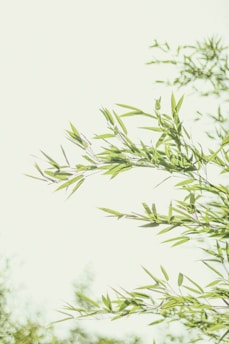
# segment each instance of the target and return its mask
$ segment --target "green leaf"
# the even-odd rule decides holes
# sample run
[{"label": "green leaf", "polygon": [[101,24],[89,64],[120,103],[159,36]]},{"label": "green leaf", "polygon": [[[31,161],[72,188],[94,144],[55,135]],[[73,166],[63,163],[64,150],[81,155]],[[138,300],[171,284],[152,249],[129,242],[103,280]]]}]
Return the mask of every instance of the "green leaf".
[{"label": "green leaf", "polygon": [[160,223],[154,222],[150,222],[150,223],[143,225],[140,226],[141,228],[145,228],[156,227],[160,225]]},{"label": "green leaf", "polygon": [[229,144],[229,136],[228,136],[224,138],[221,145],[224,146],[228,144]]},{"label": "green leaf", "polygon": [[81,180],[80,179],[78,183],[77,183],[68,197],[69,198],[75,193],[78,188],[82,185],[85,180],[83,177]]},{"label": "green leaf", "polygon": [[49,161],[52,166],[58,169],[60,168],[59,164],[48,155],[44,152],[42,150],[41,152]]},{"label": "green leaf", "polygon": [[76,136],[80,137],[80,135],[78,131],[72,123],[70,121],[70,124],[72,131]]},{"label": "green leaf", "polygon": [[157,214],[156,206],[153,202],[152,204],[151,208],[152,206],[152,211],[155,218],[157,218],[158,215]]},{"label": "green leaf", "polygon": [[55,172],[48,170],[46,170],[44,171],[45,175],[48,175],[59,180],[66,180],[73,174],[61,172]]},{"label": "green leaf", "polygon": [[189,237],[185,236],[182,236],[178,237],[170,239],[163,241],[163,243],[171,242],[176,241],[172,246],[173,247],[183,244],[189,241],[190,239]]},{"label": "green leaf", "polygon": [[61,148],[62,154],[63,154],[68,166],[70,166],[70,164],[66,154],[63,147],[62,146],[61,144]]},{"label": "green leaf", "polygon": [[116,105],[120,107],[125,108],[136,111],[137,112],[142,113],[142,110],[138,108],[128,105],[124,104],[119,104],[121,103],[117,104]]},{"label": "green leaf", "polygon": [[172,202],[171,201],[169,206],[168,213],[168,221],[170,222],[172,218],[172,210],[173,210],[172,206]]},{"label": "green leaf", "polygon": [[123,217],[125,215],[117,211],[107,208],[98,208],[103,211],[119,218]]},{"label": "green leaf", "polygon": [[128,133],[126,128],[123,122],[119,116],[115,113],[115,112],[114,110],[114,114],[117,121],[125,134],[127,134]]},{"label": "green leaf", "polygon": [[222,329],[226,329],[228,327],[224,324],[217,324],[210,326],[208,329],[208,331],[212,331],[210,332],[215,331]]},{"label": "green leaf", "polygon": [[167,135],[164,131],[156,143],[156,148],[157,148],[163,143],[165,138],[166,138]]},{"label": "green leaf", "polygon": [[151,272],[144,267],[142,265],[143,270],[157,283],[160,283],[160,280],[154,276],[153,276]]},{"label": "green leaf", "polygon": [[204,291],[201,286],[198,285],[200,284],[198,284],[189,277],[186,275],[185,274],[185,278],[189,280],[189,282],[193,284],[194,286],[198,288],[198,290],[202,293],[204,293]]},{"label": "green leaf", "polygon": [[178,241],[171,246],[173,247],[184,244],[185,243],[189,241],[191,239],[188,237],[184,237],[184,238]]},{"label": "green leaf", "polygon": [[176,105],[177,107],[176,102],[173,92],[172,94],[171,97],[171,105],[172,113],[175,113],[176,111]]},{"label": "green leaf", "polygon": [[158,132],[163,132],[163,129],[162,129],[158,127],[154,127],[142,126],[144,127],[139,127],[140,129],[144,129],[153,131]]},{"label": "green leaf", "polygon": [[102,109],[101,110],[101,111],[109,123],[113,126],[115,124],[114,121],[114,120],[111,113],[110,113],[108,109],[104,108]]},{"label": "green leaf", "polygon": [[40,174],[44,177],[45,177],[44,173],[43,172],[37,163],[35,163],[35,167]]},{"label": "green leaf", "polygon": [[169,277],[164,267],[162,266],[160,266],[162,272],[167,282],[169,279]]},{"label": "green leaf", "polygon": [[218,270],[214,268],[209,264],[205,261],[202,261],[209,269],[213,271],[219,276],[223,278],[223,274],[221,274]]},{"label": "green leaf", "polygon": [[181,107],[183,102],[184,96],[182,96],[179,100],[175,108],[175,109],[178,114]]},{"label": "green leaf", "polygon": [[110,299],[108,293],[106,297],[103,295],[102,296],[102,300],[105,306],[110,310],[112,310],[111,300]]},{"label": "green leaf", "polygon": [[47,179],[38,177],[31,175],[27,174],[23,174],[27,177],[32,178],[38,180],[47,182]]},{"label": "green leaf", "polygon": [[179,226],[179,224],[174,224],[172,225],[167,227],[160,231],[158,234],[162,234],[166,233],[171,230]]},{"label": "green leaf", "polygon": [[105,134],[97,135],[94,136],[94,139],[102,139],[113,138],[116,136],[114,134],[106,133]]},{"label": "green leaf", "polygon": [[193,183],[195,181],[192,177],[192,179],[187,179],[183,181],[176,184],[175,186],[182,186]]},{"label": "green leaf", "polygon": [[91,158],[87,155],[83,155],[82,157],[86,160],[94,165],[97,163]]},{"label": "green leaf", "polygon": [[58,191],[64,188],[68,188],[69,186],[73,184],[79,180],[83,178],[83,176],[81,175],[79,175],[75,177],[60,185],[55,191]]},{"label": "green leaf", "polygon": [[183,281],[183,274],[181,273],[179,273],[178,278],[178,286],[180,287],[182,285]]},{"label": "green leaf", "polygon": [[195,289],[189,286],[183,285],[183,289],[184,288],[192,292],[197,294],[201,294],[201,292],[197,289]]},{"label": "green leaf", "polygon": [[148,215],[151,215],[151,211],[149,207],[146,203],[143,202],[142,204],[145,210]]},{"label": "green leaf", "polygon": [[222,281],[218,280],[215,280],[213,281],[206,286],[207,287],[215,286],[216,285],[220,283]]},{"label": "green leaf", "polygon": [[[165,321],[165,319],[161,319],[154,321],[148,324],[150,326],[151,326],[161,323]],[[154,343],[156,343],[155,340]]]},{"label": "green leaf", "polygon": [[82,299],[88,303],[98,308],[99,308],[99,304],[85,295],[79,292],[77,292],[77,296],[81,299]]}]

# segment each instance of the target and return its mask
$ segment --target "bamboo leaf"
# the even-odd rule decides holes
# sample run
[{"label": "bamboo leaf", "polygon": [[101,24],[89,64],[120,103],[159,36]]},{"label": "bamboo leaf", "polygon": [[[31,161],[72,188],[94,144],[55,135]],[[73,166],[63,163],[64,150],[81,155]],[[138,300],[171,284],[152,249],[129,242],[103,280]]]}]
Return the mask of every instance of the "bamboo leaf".
[{"label": "bamboo leaf", "polygon": [[114,113],[115,117],[119,124],[125,134],[127,134],[128,133],[126,128],[123,122],[119,116],[115,113],[115,110]]},{"label": "bamboo leaf", "polygon": [[172,94],[171,97],[171,105],[172,113],[175,113],[176,111],[176,105],[177,107],[176,102],[173,92]]},{"label": "bamboo leaf", "polygon": [[[165,319],[161,319],[154,321],[148,324],[150,326],[155,325],[161,323],[165,321]],[[156,343],[155,340],[154,343]]]},{"label": "bamboo leaf", "polygon": [[99,304],[82,293],[78,292],[77,291],[77,296],[81,299],[94,306],[98,308],[99,308]]},{"label": "bamboo leaf", "polygon": [[153,276],[151,272],[144,267],[142,265],[143,270],[157,283],[160,283],[160,280],[154,276]]},{"label": "bamboo leaf", "polygon": [[61,144],[61,150],[63,154],[68,166],[70,166],[70,164],[66,154],[63,147],[62,146]]},{"label": "bamboo leaf", "polygon": [[191,282],[194,286],[198,288],[198,289],[201,293],[205,293],[204,292],[203,288],[189,277],[185,275],[185,278],[189,280],[189,282]]},{"label": "bamboo leaf", "polygon": [[167,282],[169,279],[169,278],[168,274],[163,266],[160,266],[162,272]]},{"label": "bamboo leaf", "polygon": [[223,278],[223,274],[221,274],[218,270],[214,268],[209,264],[205,261],[202,261],[203,263],[204,264],[211,270],[213,271],[219,276]]},{"label": "bamboo leaf", "polygon": [[119,104],[115,104],[120,107],[125,108],[136,111],[137,112],[142,113],[142,110],[140,109],[129,105],[123,104],[117,103]]},{"label": "bamboo leaf", "polygon": [[71,185],[78,181],[79,180],[83,178],[83,176],[81,175],[79,175],[75,177],[60,185],[55,191],[58,191],[62,189],[67,188]]},{"label": "bamboo leaf", "polygon": [[181,273],[179,273],[178,278],[178,286],[180,287],[182,285],[183,281],[183,274]]},{"label": "bamboo leaf", "polygon": [[193,183],[195,181],[192,177],[191,179],[187,179],[183,181],[176,184],[175,186],[182,186]]},{"label": "bamboo leaf", "polygon": [[216,285],[220,283],[222,281],[218,280],[215,280],[213,281],[206,286],[207,287],[211,287]]},{"label": "bamboo leaf", "polygon": [[101,210],[107,213],[120,218],[124,216],[125,215],[117,211],[107,208],[98,208]]},{"label": "bamboo leaf", "polygon": [[217,331],[218,330],[227,328],[228,327],[224,324],[215,324],[211,326],[208,328],[208,331],[212,331],[210,332]]},{"label": "bamboo leaf", "polygon": [[171,201],[169,206],[168,213],[168,221],[170,222],[172,218],[172,210],[173,212],[172,203]]},{"label": "bamboo leaf", "polygon": [[48,155],[44,152],[42,150],[41,152],[49,161],[51,165],[58,169],[60,168],[59,164]]},{"label": "bamboo leaf", "polygon": [[224,146],[228,144],[229,144],[229,136],[228,136],[224,138],[222,142],[222,146]]},{"label": "bamboo leaf", "polygon": [[85,180],[83,177],[82,179],[80,179],[78,183],[77,183],[68,197],[69,198],[75,193],[78,188],[82,185]]},{"label": "bamboo leaf", "polygon": [[70,124],[72,131],[76,136],[80,137],[80,135],[78,131],[72,123],[70,121]]},{"label": "bamboo leaf", "polygon": [[107,134],[95,135],[94,138],[97,139],[102,139],[113,138],[116,136],[114,134],[106,133]]},{"label": "bamboo leaf", "polygon": [[175,108],[175,109],[178,114],[181,107],[183,102],[184,96],[182,96],[179,100]]},{"label": "bamboo leaf", "polygon": [[113,127],[114,123],[115,125],[114,120],[111,113],[110,113],[108,109],[104,108],[102,109],[101,110],[101,111],[107,120]]},{"label": "bamboo leaf", "polygon": [[140,129],[144,129],[153,131],[158,132],[163,132],[163,129],[158,127],[154,127],[142,126],[144,127],[139,127]]},{"label": "bamboo leaf", "polygon": [[172,225],[167,227],[160,231],[158,234],[162,234],[166,233],[175,228],[179,226],[179,224],[174,224]]},{"label": "bamboo leaf", "polygon": [[190,239],[189,237],[185,236],[179,236],[181,237],[177,237],[163,241],[163,243],[171,242],[175,241],[175,243],[171,246],[173,247],[183,244],[189,241]]}]

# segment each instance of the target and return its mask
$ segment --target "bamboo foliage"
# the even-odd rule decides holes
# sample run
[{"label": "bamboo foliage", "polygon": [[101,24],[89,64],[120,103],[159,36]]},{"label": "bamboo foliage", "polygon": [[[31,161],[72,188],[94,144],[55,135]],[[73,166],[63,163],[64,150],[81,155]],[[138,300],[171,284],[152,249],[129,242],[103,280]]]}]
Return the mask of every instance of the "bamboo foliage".
[{"label": "bamboo foliage", "polygon": [[[179,47],[173,52],[168,43],[160,44],[156,40],[152,46],[155,52],[160,51],[165,57],[155,57],[149,64],[167,64],[175,67],[178,74],[172,81],[163,80],[159,82],[185,88],[188,85],[203,96],[216,96],[217,110],[211,115],[198,113],[199,122],[205,116],[212,124],[214,131],[202,131],[214,144],[214,149],[193,143],[191,136],[182,119],[182,106],[185,96],[178,98],[175,94],[171,94],[169,113],[164,113],[161,104],[161,98],[157,99],[152,113],[126,104],[117,104],[120,113],[103,108],[101,112],[107,124],[107,132],[97,135],[90,141],[72,124],[67,132],[69,140],[81,149],[84,163],[70,165],[67,155],[62,147],[64,164],[58,163],[45,153],[43,153],[49,166],[42,168],[36,163],[35,167],[38,172],[37,178],[56,185],[56,190],[67,189],[70,196],[86,181],[88,177],[97,173],[114,178],[120,174],[136,168],[149,168],[167,173],[166,179],[170,178],[174,179],[174,189],[183,190],[182,197],[170,203],[166,213],[159,213],[156,205],[142,202],[142,213],[132,212],[128,213],[108,208],[100,208],[109,216],[125,219],[136,220],[141,228],[150,228],[162,235],[166,233],[171,236],[164,241],[172,246],[187,245],[191,240],[193,244],[198,245],[206,257],[199,262],[214,275],[212,281],[205,286],[180,271],[177,277],[177,286],[170,284],[170,276],[165,267],[161,266],[161,276],[157,277],[144,267],[143,268],[149,278],[149,285],[138,287],[131,292],[115,290],[116,297],[112,298],[107,294],[102,296],[99,303],[82,296],[87,305],[83,308],[68,304],[63,311],[81,317],[108,315],[115,319],[133,314],[152,314],[152,327],[160,323],[180,322],[190,336],[189,343],[197,343],[204,340],[213,343],[229,343],[229,272],[228,268],[229,258],[229,184],[220,181],[229,173],[229,146],[228,113],[224,110],[226,93],[229,89],[228,51],[219,38],[212,37],[196,44]],[[140,117],[142,138],[136,142],[128,133],[128,121],[136,116]],[[217,171],[219,182],[212,182],[208,172],[213,168]],[[150,144],[144,140],[144,131],[151,131],[154,139]],[[93,141],[100,142],[100,151],[95,151]],[[196,89],[200,82],[204,82],[204,87]]]}]

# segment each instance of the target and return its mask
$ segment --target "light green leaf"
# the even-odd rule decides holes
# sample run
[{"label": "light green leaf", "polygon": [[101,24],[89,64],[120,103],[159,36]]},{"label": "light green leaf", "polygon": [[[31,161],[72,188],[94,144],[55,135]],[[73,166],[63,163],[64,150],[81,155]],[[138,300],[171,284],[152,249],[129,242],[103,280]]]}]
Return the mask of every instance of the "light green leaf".
[{"label": "light green leaf", "polygon": [[60,168],[59,164],[48,155],[44,152],[42,150],[41,152],[49,161],[52,166],[58,169]]},{"label": "light green leaf", "polygon": [[171,99],[171,105],[172,113],[176,112],[176,101],[173,93],[172,92]]},{"label": "light green leaf", "polygon": [[229,144],[229,136],[228,136],[224,138],[222,142],[222,146],[224,146],[228,144]]},{"label": "light green leaf", "polygon": [[168,213],[168,221],[170,222],[172,218],[172,210],[173,210],[172,206],[172,202],[170,202]]},{"label": "light green leaf", "polygon": [[99,304],[85,295],[79,292],[77,292],[77,296],[85,301],[90,304],[98,308],[99,308]]},{"label": "light green leaf", "polygon": [[108,293],[106,297],[103,295],[102,296],[102,300],[105,306],[110,310],[112,310],[111,300],[110,299]]},{"label": "light green leaf", "polygon": [[103,211],[119,218],[123,217],[125,215],[117,211],[107,208],[98,208]]},{"label": "light green leaf", "polygon": [[144,129],[153,131],[158,132],[163,132],[163,129],[162,129],[158,127],[154,127],[142,126],[144,127],[139,127],[140,129]]},{"label": "light green leaf", "polygon": [[113,112],[117,121],[125,134],[127,134],[128,133],[126,128],[123,122],[119,116],[114,112],[116,111]]},{"label": "light green leaf", "polygon": [[183,102],[184,96],[182,96],[179,100],[175,108],[175,109],[178,114],[181,107]]},{"label": "light green leaf", "polygon": [[95,135],[94,138],[97,139],[102,139],[113,138],[116,136],[114,134],[106,133],[107,134]]},{"label": "light green leaf", "polygon": [[142,204],[145,210],[148,215],[152,215],[150,214],[152,213],[149,207],[146,203],[143,202]]},{"label": "light green leaf", "polygon": [[218,270],[214,268],[209,264],[205,261],[202,261],[207,267],[213,271],[218,275],[223,278],[223,274],[218,271]]},{"label": "light green leaf", "polygon": [[206,286],[207,287],[215,286],[216,285],[220,283],[222,281],[218,280],[215,280],[213,281]]},{"label": "light green leaf", "polygon": [[72,131],[76,136],[80,137],[80,135],[78,131],[72,123],[70,121],[70,124]]},{"label": "light green leaf", "polygon": [[83,177],[81,180],[80,179],[78,183],[77,183],[68,197],[69,198],[75,193],[78,188],[82,185],[85,180]]},{"label": "light green leaf", "polygon": [[[154,321],[148,324],[150,326],[151,326],[164,322],[165,319],[160,319],[155,321]],[[156,343],[155,340],[154,343]]]},{"label": "light green leaf", "polygon": [[192,177],[192,179],[187,179],[183,181],[176,184],[175,186],[182,186],[193,183],[195,181]]},{"label": "light green leaf", "polygon": [[167,282],[169,279],[169,277],[164,267],[162,266],[160,266],[162,272]]},{"label": "light green leaf", "polygon": [[210,332],[215,331],[222,329],[226,329],[228,327],[224,324],[217,324],[210,326],[208,329],[208,331],[212,331]]},{"label": "light green leaf", "polygon": [[108,109],[104,108],[102,109],[101,110],[101,111],[109,123],[113,126],[115,124],[114,121],[114,120],[111,113],[110,113]]},{"label": "light green leaf", "polygon": [[190,239],[189,237],[185,236],[181,236],[177,237],[163,241],[163,243],[171,242],[175,241],[175,243],[171,246],[173,247],[183,244],[189,241]]},{"label": "light green leaf", "polygon": [[170,226],[169,226],[160,231],[158,234],[163,234],[179,226],[179,224],[175,224]]},{"label": "light green leaf", "polygon": [[185,275],[185,278],[189,280],[189,282],[193,284],[194,286],[198,288],[201,293],[205,293],[204,292],[203,288],[189,277]]},{"label": "light green leaf", "polygon": [[75,177],[60,185],[55,191],[58,191],[64,188],[68,188],[69,186],[73,184],[79,180],[83,178],[83,176],[81,175],[79,175]]},{"label": "light green leaf", "polygon": [[181,273],[179,273],[178,278],[178,286],[180,287],[182,285],[183,281],[183,274]]},{"label": "light green leaf", "polygon": [[119,104],[121,103],[117,104],[116,105],[120,107],[125,108],[136,111],[137,112],[142,113],[142,110],[138,108],[128,105],[124,104]]},{"label": "light green leaf", "polygon": [[61,148],[62,154],[63,154],[68,166],[70,166],[70,164],[66,154],[63,147],[62,146],[61,144]]},{"label": "light green leaf", "polygon": [[143,270],[157,283],[160,283],[160,280],[154,276],[153,276],[151,272],[144,267],[142,265]]}]

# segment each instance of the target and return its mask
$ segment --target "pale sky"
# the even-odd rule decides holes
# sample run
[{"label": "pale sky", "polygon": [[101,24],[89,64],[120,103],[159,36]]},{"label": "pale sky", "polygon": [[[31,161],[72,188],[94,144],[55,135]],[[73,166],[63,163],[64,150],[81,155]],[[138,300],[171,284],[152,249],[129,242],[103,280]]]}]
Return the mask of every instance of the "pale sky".
[{"label": "pale sky", "polygon": [[[65,140],[65,131],[71,121],[90,138],[96,133],[104,132],[105,124],[99,111],[101,107],[113,108],[115,103],[124,103],[151,110],[159,91],[153,85],[155,70],[144,64],[151,59],[152,53],[149,48],[154,39],[165,40],[173,44],[190,43],[213,34],[222,35],[227,43],[229,30],[228,18],[229,12],[229,0],[172,0],[155,1],[151,0],[83,0],[54,0],[9,0],[0,2],[1,62],[0,66],[1,108],[1,189],[2,207],[0,237],[1,254],[16,257],[17,269],[14,273],[15,286],[25,286],[23,293],[24,298],[32,298],[35,305],[46,306],[48,322],[58,318],[55,309],[61,307],[63,300],[71,301],[71,284],[89,265],[96,274],[96,295],[108,291],[110,286],[133,289],[149,280],[140,268],[141,264],[158,275],[160,264],[164,265],[171,275],[183,271],[192,273],[193,278],[200,273],[190,251],[184,251],[181,260],[179,250],[172,250],[164,245],[160,245],[161,237],[156,237],[152,231],[139,229],[135,222],[119,221],[105,217],[97,208],[101,206],[126,211],[139,211],[141,202],[159,202],[159,207],[164,208],[174,194],[168,183],[155,192],[153,188],[161,178],[152,171],[139,171],[123,175],[112,181],[105,177],[93,177],[67,202],[65,193],[54,193],[52,188],[43,183],[25,177],[23,173],[33,173],[34,155],[40,156],[40,148],[58,160],[61,156],[59,145],[63,145],[69,153],[70,160],[75,164],[80,153]],[[123,326],[118,323],[101,322],[95,325],[100,329],[115,331]],[[137,334],[149,333],[149,344],[154,332],[137,320],[139,325],[135,327]],[[167,102],[170,90],[165,90],[163,94]],[[192,107],[198,109],[198,104]]]}]

